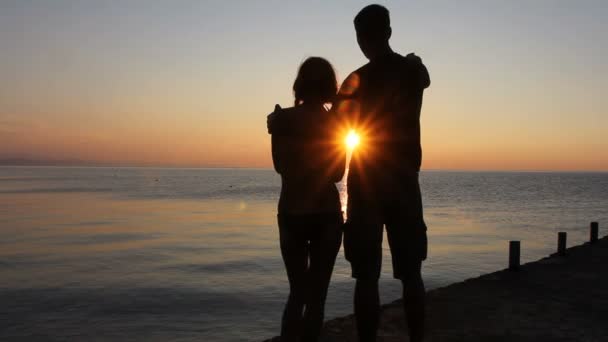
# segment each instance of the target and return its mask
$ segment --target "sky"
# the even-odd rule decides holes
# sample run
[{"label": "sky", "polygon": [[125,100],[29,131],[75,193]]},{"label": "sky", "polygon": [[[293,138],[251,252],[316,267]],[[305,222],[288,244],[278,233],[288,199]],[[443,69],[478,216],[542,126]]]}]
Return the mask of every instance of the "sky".
[{"label": "sky", "polygon": [[[333,63],[340,81],[367,62],[357,46],[352,19],[368,1],[135,1],[68,1],[0,0],[0,157],[22,157],[46,159],[75,159],[108,164],[189,167],[271,167],[270,142],[264,120],[276,103],[286,107],[293,103],[291,87],[299,65],[308,56],[323,56]],[[423,169],[504,170],[608,170],[608,64],[608,1],[513,0],[509,1],[398,1],[378,1],[390,10],[393,33],[391,44],[394,50],[403,54],[415,52],[428,67],[433,82],[425,93],[422,116]]]}]

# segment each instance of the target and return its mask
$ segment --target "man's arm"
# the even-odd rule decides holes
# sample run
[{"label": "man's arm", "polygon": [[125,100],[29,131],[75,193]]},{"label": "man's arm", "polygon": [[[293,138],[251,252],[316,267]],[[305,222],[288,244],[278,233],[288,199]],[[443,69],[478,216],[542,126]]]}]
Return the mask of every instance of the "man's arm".
[{"label": "man's arm", "polygon": [[[335,113],[327,113],[332,116],[329,119],[329,128],[330,132],[328,141],[330,142],[329,146],[330,158],[330,178],[332,182],[337,183],[344,177],[346,165],[346,150],[345,145],[343,142],[340,125],[341,125]],[[337,135],[339,139],[334,139]]]},{"label": "man's arm", "polygon": [[274,111],[267,115],[267,128],[268,134],[272,134],[277,124],[277,119],[279,115],[279,112],[282,110],[280,105],[276,103],[274,110]]},{"label": "man's arm", "polygon": [[293,115],[286,115],[281,107],[277,104],[274,111],[267,116],[267,129],[269,134],[279,135],[284,136],[290,136],[297,135],[301,130],[301,125],[299,121],[303,119]]},{"label": "man's arm", "polygon": [[349,129],[356,127],[360,113],[360,104],[358,98],[360,89],[360,77],[357,72],[353,72],[343,82],[335,98],[331,111],[334,112],[341,126],[347,133]]},{"label": "man's arm", "polygon": [[423,63],[421,58],[413,53],[411,53],[406,56],[407,60],[411,62],[415,66],[417,74],[417,83],[420,88],[425,89],[429,87],[431,83],[430,76],[426,67]]}]

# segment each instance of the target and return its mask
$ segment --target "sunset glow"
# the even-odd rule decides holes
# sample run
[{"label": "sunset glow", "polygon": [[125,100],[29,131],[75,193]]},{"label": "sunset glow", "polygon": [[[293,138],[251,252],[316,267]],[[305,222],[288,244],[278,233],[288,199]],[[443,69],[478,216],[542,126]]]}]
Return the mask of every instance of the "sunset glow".
[{"label": "sunset glow", "polygon": [[[0,84],[0,159],[77,160],[85,164],[106,165],[197,167],[272,167],[269,136],[265,127],[265,118],[277,103],[284,107],[293,105],[292,86],[298,65],[308,56],[324,56],[335,66],[339,84],[368,61],[358,47],[352,21],[362,4],[355,2],[331,2],[315,8],[306,2],[286,2],[278,8],[246,1],[212,2],[193,2],[191,6],[178,6],[165,2],[149,5],[64,1],[40,2],[16,1],[0,7],[1,74],[6,76]],[[382,2],[391,9],[392,48],[403,55],[414,51],[428,67],[433,83],[425,92],[420,122],[422,129],[423,169],[524,170],[608,170],[608,140],[604,139],[608,123],[608,97],[604,96],[608,66],[601,57],[608,55],[608,46],[600,43],[608,30],[604,6],[588,2],[577,6],[567,2],[535,1],[518,3],[466,2],[457,6],[445,0],[433,6],[393,0]],[[342,90],[348,96],[360,87],[360,80],[353,76]],[[345,111],[358,111],[356,103],[342,102]],[[362,137],[373,137],[367,131],[353,125]],[[425,23],[438,21],[430,33]],[[358,149],[371,147],[363,140]],[[310,25],[307,18],[314,18],[315,25]]]},{"label": "sunset glow", "polygon": [[358,146],[360,142],[360,138],[358,134],[353,130],[350,130],[345,139],[345,141],[346,145],[349,150],[353,150]]}]

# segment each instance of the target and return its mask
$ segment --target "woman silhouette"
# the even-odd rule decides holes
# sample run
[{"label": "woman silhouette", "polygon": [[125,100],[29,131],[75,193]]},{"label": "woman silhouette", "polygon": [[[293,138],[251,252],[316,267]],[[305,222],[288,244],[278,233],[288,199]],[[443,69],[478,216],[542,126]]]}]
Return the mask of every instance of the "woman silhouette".
[{"label": "woman silhouette", "polygon": [[335,260],[341,244],[343,223],[339,193],[335,184],[341,180],[344,174],[346,153],[338,133],[337,120],[324,106],[331,103],[337,92],[336,76],[331,64],[323,58],[311,57],[302,63],[293,86],[295,101],[294,107],[282,109],[277,105],[274,114],[281,117],[281,121],[290,127],[285,135],[272,134],[272,153],[275,170],[281,175],[282,183],[278,212],[281,252],[288,276],[290,291],[282,318],[281,341],[318,341],[323,321],[325,300]]}]

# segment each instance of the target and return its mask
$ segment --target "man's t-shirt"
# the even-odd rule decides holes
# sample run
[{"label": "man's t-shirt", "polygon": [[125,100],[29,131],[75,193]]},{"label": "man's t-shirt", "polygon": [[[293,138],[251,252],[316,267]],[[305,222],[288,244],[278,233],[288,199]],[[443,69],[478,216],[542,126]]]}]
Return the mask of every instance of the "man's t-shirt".
[{"label": "man's t-shirt", "polygon": [[349,75],[341,87],[335,109],[339,114],[361,137],[361,143],[353,152],[350,164],[348,182],[349,193],[363,192],[367,195],[391,192],[399,185],[399,178],[419,171],[422,158],[420,139],[420,114],[424,89],[430,85],[430,79],[426,68],[416,55],[401,56],[395,52],[375,59]]}]

